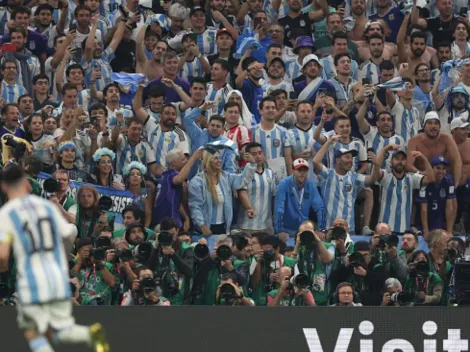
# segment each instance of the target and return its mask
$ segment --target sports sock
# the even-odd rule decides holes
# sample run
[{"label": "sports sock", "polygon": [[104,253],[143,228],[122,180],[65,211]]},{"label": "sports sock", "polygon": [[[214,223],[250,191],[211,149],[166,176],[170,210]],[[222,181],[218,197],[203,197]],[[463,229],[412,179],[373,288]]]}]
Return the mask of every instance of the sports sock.
[{"label": "sports sock", "polygon": [[55,334],[55,341],[58,342],[68,344],[73,344],[84,343],[91,344],[91,338],[90,331],[88,326],[76,325],[76,324],[72,326],[63,330],[59,331]]},{"label": "sports sock", "polygon": [[54,352],[54,351],[49,343],[49,342],[44,336],[40,336],[38,337],[33,339],[29,341],[29,345],[32,352]]}]

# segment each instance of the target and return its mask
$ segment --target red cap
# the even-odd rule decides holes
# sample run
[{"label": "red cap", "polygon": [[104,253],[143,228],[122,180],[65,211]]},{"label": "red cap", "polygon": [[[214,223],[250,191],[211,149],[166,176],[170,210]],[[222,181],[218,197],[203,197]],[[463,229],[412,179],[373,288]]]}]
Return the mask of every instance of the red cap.
[{"label": "red cap", "polygon": [[233,40],[233,37],[231,33],[225,28],[223,28],[218,30],[216,35],[216,39],[222,34],[226,34],[230,36]]}]

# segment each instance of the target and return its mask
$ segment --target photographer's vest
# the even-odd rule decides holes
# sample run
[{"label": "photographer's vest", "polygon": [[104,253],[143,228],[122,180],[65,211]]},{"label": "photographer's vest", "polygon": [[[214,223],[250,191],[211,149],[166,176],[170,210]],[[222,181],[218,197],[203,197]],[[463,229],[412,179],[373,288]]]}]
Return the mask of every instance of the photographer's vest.
[{"label": "photographer's vest", "polygon": [[[93,300],[100,299],[104,305],[110,305],[112,297],[112,290],[105,281],[103,277],[103,273],[98,270],[94,270],[93,267],[83,267],[77,272],[77,277],[79,281],[79,290],[82,301],[81,300],[81,305],[87,305]],[[103,262],[107,269],[109,271],[114,275],[114,270],[112,264],[107,262]]]},{"label": "photographer's vest", "polygon": [[[173,296],[168,298],[172,305],[178,305],[189,304],[188,297],[192,283],[192,279],[190,277],[186,277],[182,272],[181,274],[175,266],[176,273],[178,280],[178,293]],[[192,246],[191,246],[184,242],[180,242],[180,246],[179,253],[180,258],[184,258],[184,255],[187,249],[192,251]]]},{"label": "photographer's vest", "polygon": [[[448,304],[449,296],[449,286],[450,274],[452,270],[453,266],[452,265],[449,261],[446,261],[446,280],[441,279],[442,283],[442,288],[441,305],[446,305]],[[430,272],[435,274],[439,276],[440,278],[439,271],[439,266],[435,263],[433,258],[431,254],[429,254],[429,264]]]},{"label": "photographer's vest", "polygon": [[75,204],[76,204],[76,201],[69,196],[67,194],[66,197],[65,201],[63,205],[63,207],[66,211],[70,210],[68,209]]},{"label": "photographer's vest", "polygon": [[[442,281],[438,274],[430,272],[428,277],[424,279],[424,285],[425,283],[424,291],[426,295],[433,295],[433,291],[436,284],[442,283]],[[404,289],[405,291],[413,294],[418,293],[417,289],[417,285],[416,278],[409,275],[405,278]]]},{"label": "photographer's vest", "polygon": [[[317,306],[324,306],[328,304],[329,290],[329,278],[327,274],[327,265],[323,264],[320,259],[318,254],[313,252],[304,246],[300,246],[297,266],[300,273],[304,273],[309,276],[310,280],[311,289]],[[330,243],[322,242],[328,251],[331,245]]]},{"label": "photographer's vest", "polygon": [[[91,237],[94,231],[94,227],[98,224],[99,219],[99,215],[95,214],[91,216],[85,215],[81,210],[79,205],[78,208],[75,225],[77,226],[78,232],[77,238],[82,239],[80,238]],[[114,227],[114,217],[111,213],[107,213],[107,222],[111,229]]]}]

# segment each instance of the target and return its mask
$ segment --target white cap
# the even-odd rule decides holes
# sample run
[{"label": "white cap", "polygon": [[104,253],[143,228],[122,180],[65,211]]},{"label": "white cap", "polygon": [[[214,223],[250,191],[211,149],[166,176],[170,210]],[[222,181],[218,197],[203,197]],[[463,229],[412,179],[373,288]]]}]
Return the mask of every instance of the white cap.
[{"label": "white cap", "polygon": [[293,162],[293,168],[296,170],[301,168],[304,167],[309,169],[310,168],[308,163],[305,159],[299,158]]},{"label": "white cap", "polygon": [[320,65],[322,68],[322,66],[318,58],[315,54],[309,54],[303,59],[302,66],[302,70],[306,64],[307,65],[310,61],[314,61]]},{"label": "white cap", "polygon": [[425,125],[427,121],[432,120],[434,119],[439,121],[440,122],[439,116],[438,116],[437,112],[433,111],[429,111],[431,112],[426,113],[424,119],[423,125]]},{"label": "white cap", "polygon": [[450,127],[451,131],[455,129],[456,128],[464,128],[470,125],[470,123],[468,122],[463,121],[461,118],[454,118],[451,122]]}]

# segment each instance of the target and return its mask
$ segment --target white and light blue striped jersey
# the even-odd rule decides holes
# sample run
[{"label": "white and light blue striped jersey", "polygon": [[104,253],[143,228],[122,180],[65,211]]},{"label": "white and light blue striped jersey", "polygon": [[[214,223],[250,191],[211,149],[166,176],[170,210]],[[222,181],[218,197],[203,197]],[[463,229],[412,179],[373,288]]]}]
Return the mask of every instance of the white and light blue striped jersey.
[{"label": "white and light blue striped jersey", "polygon": [[[207,29],[202,33],[198,34],[194,33],[196,37],[198,47],[201,53],[207,56],[216,54],[217,50],[216,39],[217,29]],[[182,31],[172,38],[168,40],[168,43],[171,48],[177,51],[181,50],[181,42],[182,38],[185,34],[192,33],[192,30],[188,30],[186,31]]]},{"label": "white and light blue striped jersey", "polygon": [[[185,62],[179,74],[179,76],[183,79],[190,82],[190,78],[195,77],[202,77],[206,76],[199,58],[195,57],[192,61],[185,61]],[[183,57],[181,56],[178,58],[180,59]]]},{"label": "white and light blue striped jersey", "polygon": [[223,87],[219,89],[215,89],[213,86],[213,83],[207,83],[206,88],[207,92],[205,98],[206,101],[212,101],[216,102],[216,108],[213,109],[212,114],[222,114],[225,105],[226,99],[228,95],[233,89],[228,83]]},{"label": "white and light blue striped jersey", "polygon": [[301,64],[298,63],[298,59],[294,59],[296,60],[291,60],[287,62],[286,63],[286,72],[292,82],[293,81],[297,78],[302,75]]},{"label": "white and light blue striped jersey", "polygon": [[114,127],[117,123],[117,119],[116,115],[117,113],[121,113],[123,115],[124,121],[134,116],[133,111],[123,106],[121,106],[117,109],[113,110],[106,106],[106,107],[108,114],[107,123],[107,127],[110,128]]},{"label": "white and light blue striped jersey", "polygon": [[345,219],[349,224],[351,233],[354,233],[355,227],[355,216],[354,209],[359,187],[365,187],[365,177],[367,176],[350,171],[345,175],[340,175],[333,169],[329,169],[324,166],[318,176],[320,184],[320,190],[327,212],[326,223],[327,227],[331,226],[332,222],[338,218]]},{"label": "white and light blue striped jersey", "polygon": [[418,110],[414,107],[410,109],[405,108],[403,104],[397,99],[393,107],[390,112],[393,117],[394,125],[394,130],[396,134],[401,136],[404,140],[407,144],[411,138],[418,133],[421,127]]},{"label": "white and light blue striped jersey", "polygon": [[31,139],[31,143],[34,149],[33,152],[37,157],[39,157],[42,162],[47,165],[53,165],[54,161],[54,150],[57,144],[53,136],[44,134],[39,139],[35,141]]},{"label": "white and light blue striped jersey", "polygon": [[1,36],[5,35],[8,31],[7,30],[7,23],[10,19],[11,18],[11,14],[7,7],[0,7],[0,36]]},{"label": "white and light blue striped jersey", "polygon": [[[33,77],[41,73],[41,65],[39,59],[35,56],[30,56],[26,61],[29,68],[30,73],[30,77]],[[16,80],[17,84],[23,84],[23,77],[21,69],[21,64],[20,60],[16,59],[16,62],[18,70],[18,74]],[[3,58],[0,63],[3,63],[5,59]]]},{"label": "white and light blue striped jersey", "polygon": [[21,85],[16,83],[13,85],[8,84],[4,79],[2,82],[1,98],[4,100],[5,103],[17,103],[19,97],[23,95],[28,93],[25,87]]},{"label": "white and light blue striped jersey", "polygon": [[396,178],[393,173],[383,170],[383,176],[379,183],[382,187],[381,194],[381,207],[379,221],[389,224],[393,232],[399,233],[403,233],[410,228],[411,220],[412,202],[413,190],[420,189],[422,181],[424,176],[417,173],[408,173],[401,179]]},{"label": "white and light blue striped jersey", "polygon": [[0,209],[0,215],[2,219],[0,223],[0,242],[11,243],[16,264],[17,272],[17,282],[16,291],[22,305],[38,304],[70,299],[71,292],[68,277],[69,268],[63,243],[63,238],[69,236],[70,225],[59,212],[55,205],[44,199],[33,195],[27,195],[10,201]]},{"label": "white and light blue striped jersey", "polygon": [[[218,224],[222,224],[225,222],[224,205],[225,198],[219,183],[216,186],[216,191],[218,202],[215,204],[213,203],[211,219],[211,224],[209,225]],[[212,195],[210,193],[211,199],[213,202]]]},{"label": "white and light blue striped jersey", "polygon": [[89,62],[83,62],[82,66],[85,72],[85,81],[87,86],[91,85],[90,84],[91,74],[95,66],[100,68],[102,78],[96,80],[95,85],[97,90],[102,92],[107,84],[111,83],[111,74],[113,71],[111,67],[110,63],[115,56],[114,52],[112,48],[108,46],[103,52],[101,59],[93,59]]},{"label": "white and light blue striped jersey", "polygon": [[[337,75],[336,68],[334,64],[334,59],[332,55],[330,55],[319,60],[323,68],[322,71],[322,76],[325,80],[329,80],[336,76]],[[351,60],[351,77],[356,80],[357,80],[358,65],[356,61],[355,60]]]},{"label": "white and light blue striped jersey", "polygon": [[123,174],[124,167],[133,161],[137,161],[147,166],[151,164],[156,162],[155,157],[155,152],[152,148],[146,141],[142,140],[134,146],[130,145],[128,141],[127,136],[120,135],[118,140],[116,156],[116,174]]},{"label": "white and light blue striped jersey", "polygon": [[269,78],[268,80],[264,80],[261,86],[262,86],[264,92],[264,96],[270,95],[274,90],[281,89],[287,92],[287,96],[290,97],[290,93],[294,91],[292,84],[284,80],[279,83],[274,85],[274,84],[269,83]]},{"label": "white and light blue striped jersey", "polygon": [[329,148],[325,156],[327,161],[327,167],[333,169],[335,168],[336,160],[335,155],[335,151],[343,148],[349,150],[355,149],[359,154],[353,158],[353,165],[351,171],[356,171],[360,168],[360,163],[367,161],[367,151],[362,140],[355,138],[351,138],[351,142],[347,144],[344,144],[339,141],[333,144],[333,146]]},{"label": "white and light blue striped jersey", "polygon": [[261,144],[267,161],[268,160],[276,159],[284,156],[284,148],[290,147],[286,129],[276,124],[273,129],[267,131],[262,129],[261,124],[259,124],[252,127],[251,130],[252,141],[256,142]]},{"label": "white and light blue striped jersey", "polygon": [[185,132],[176,126],[172,131],[166,132],[162,132],[160,124],[155,123],[153,119],[149,117],[144,126],[147,133],[149,143],[152,147],[155,154],[157,165],[166,169],[166,156],[168,152],[174,149],[181,149],[186,154],[190,154],[188,140]]},{"label": "white and light blue striped jersey", "polygon": [[379,84],[380,82],[380,67],[371,61],[369,60],[360,65],[359,68],[357,77],[359,81],[365,78],[369,79],[371,82],[371,84]]},{"label": "white and light blue striped jersey", "polygon": [[[296,125],[291,129],[287,131],[289,143],[292,151],[292,155],[300,153],[307,151],[312,151],[312,147],[315,141],[313,135],[317,127],[313,123],[310,129],[304,130],[300,128]],[[309,172],[309,178],[314,178],[316,182],[316,176],[313,171],[313,166],[312,162],[313,156],[311,156],[307,161],[310,167]]]},{"label": "white and light blue striped jersey", "polygon": [[124,0],[105,0],[100,2],[100,6],[99,10],[100,14],[109,19],[110,15],[111,15],[117,10],[119,5],[126,6],[126,1]]},{"label": "white and light blue striped jersey", "polygon": [[276,193],[277,189],[275,174],[270,168],[264,168],[263,173],[256,172],[252,181],[248,184],[246,189],[252,206],[256,214],[255,218],[249,218],[246,214],[244,207],[239,206],[238,228],[251,231],[256,230],[264,230],[273,228],[273,222],[272,211],[273,199]]},{"label": "white and light blue striped jersey", "polygon": [[[88,89],[84,89],[80,91],[78,91],[77,98],[77,105],[81,107],[86,111],[88,110],[88,106],[90,102],[90,90]],[[55,118],[56,117],[60,116],[62,113],[64,108],[63,104],[63,100],[59,106],[55,109],[53,114]],[[109,123],[109,118],[108,121]]]},{"label": "white and light blue striped jersey", "polygon": [[[402,137],[396,134],[391,136],[390,138],[384,137],[379,133],[378,128],[374,126],[370,126],[369,132],[362,137],[364,137],[366,150],[371,147],[376,155],[386,146],[391,144],[395,144],[401,146],[405,146],[405,143]],[[391,165],[392,153],[387,152],[384,158],[381,168],[387,171],[391,171]]]}]

